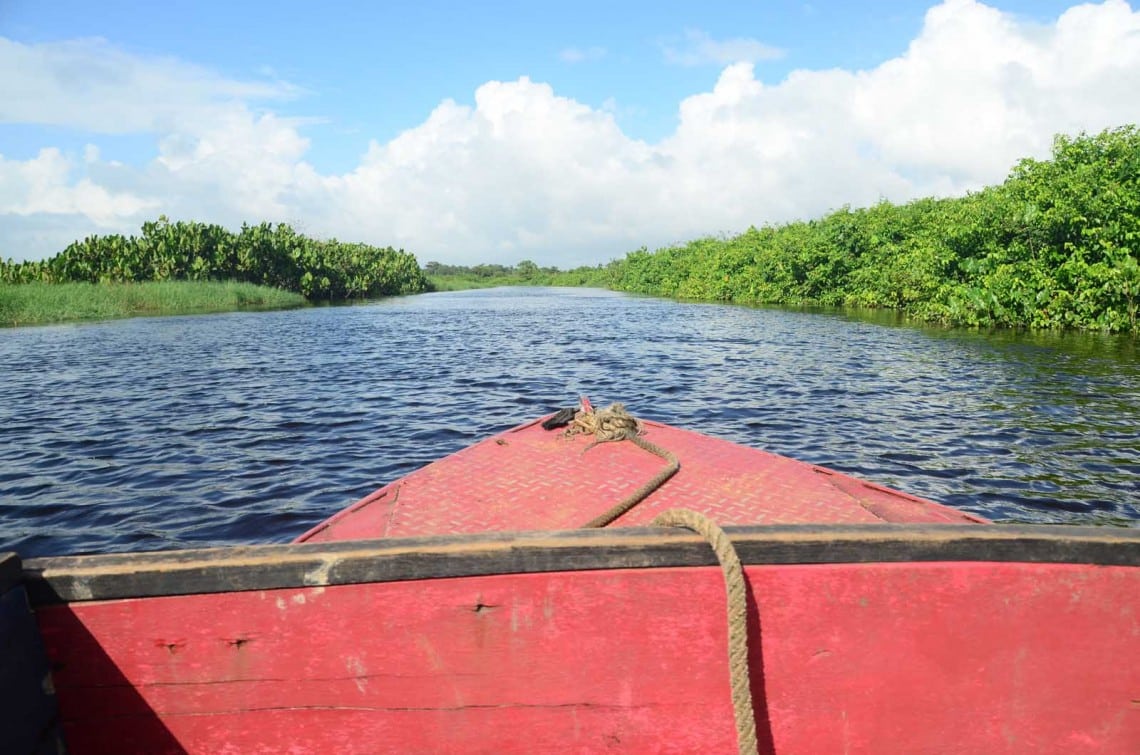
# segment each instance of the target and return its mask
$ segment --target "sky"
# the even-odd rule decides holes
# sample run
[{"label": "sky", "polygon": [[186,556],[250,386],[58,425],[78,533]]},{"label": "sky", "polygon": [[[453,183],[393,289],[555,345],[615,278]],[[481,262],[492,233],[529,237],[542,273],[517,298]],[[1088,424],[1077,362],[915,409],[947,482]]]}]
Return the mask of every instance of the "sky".
[{"label": "sky", "polygon": [[0,0],[0,258],[41,259],[90,234],[131,233],[160,215],[239,228],[243,222],[286,222],[307,235],[405,248],[422,262],[515,264],[523,259],[564,268],[607,262],[643,245],[651,249],[876,203],[928,196],[957,196],[1003,180],[1021,157],[1048,158],[1053,137],[1140,122],[1140,11],[1124,0],[1080,4],[1057,0],[774,0],[538,3],[529,2],[323,2]]}]

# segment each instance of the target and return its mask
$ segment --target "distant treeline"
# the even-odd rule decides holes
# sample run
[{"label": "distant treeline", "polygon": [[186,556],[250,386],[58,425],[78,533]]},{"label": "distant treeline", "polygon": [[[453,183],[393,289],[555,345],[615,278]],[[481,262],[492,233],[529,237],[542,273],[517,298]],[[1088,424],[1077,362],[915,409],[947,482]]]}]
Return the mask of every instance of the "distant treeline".
[{"label": "distant treeline", "polygon": [[556,267],[540,267],[532,261],[525,260],[513,266],[497,264],[481,264],[473,266],[452,265],[429,261],[424,267],[431,289],[435,291],[518,285],[547,286],[607,287],[609,279],[603,266],[583,267],[564,272]]},{"label": "distant treeline", "polygon": [[597,282],[619,290],[688,299],[760,303],[815,304],[898,309],[920,319],[967,326],[1017,326],[1139,332],[1140,295],[1140,132],[1134,124],[1093,135],[1056,136],[1051,160],[1023,159],[1004,183],[961,198],[917,200],[901,206],[885,202],[866,209],[841,209],[817,220],[751,229],[733,238],[709,238],[651,252],[643,248],[609,264]]},{"label": "distant treeline", "polygon": [[428,282],[415,257],[407,252],[361,244],[307,238],[284,224],[245,225],[235,234],[220,226],[193,222],[170,222],[163,216],[158,221],[144,223],[141,236],[92,236],[72,244],[56,256],[46,260],[18,263],[0,260],[0,283],[136,282],[182,280],[200,281],[217,280],[246,282],[297,292],[312,300],[334,300],[421,292],[428,289]]}]

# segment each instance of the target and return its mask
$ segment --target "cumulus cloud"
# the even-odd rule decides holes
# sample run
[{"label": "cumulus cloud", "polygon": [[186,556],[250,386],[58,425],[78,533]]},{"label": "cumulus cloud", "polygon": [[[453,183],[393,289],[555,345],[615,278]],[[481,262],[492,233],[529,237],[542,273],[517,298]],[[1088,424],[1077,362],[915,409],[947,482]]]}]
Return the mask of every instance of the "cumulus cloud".
[{"label": "cumulus cloud", "polygon": [[721,65],[743,62],[757,63],[761,61],[778,59],[784,57],[786,51],[749,38],[735,38],[719,41],[712,38],[704,31],[697,29],[687,29],[685,33],[683,45],[677,46],[668,43],[662,46],[664,56],[667,62],[684,66]]},{"label": "cumulus cloud", "polygon": [[[973,0],[947,0],[929,10],[921,31],[901,55],[869,70],[796,70],[774,86],[758,81],[750,61],[726,64],[711,91],[696,93],[679,103],[676,132],[653,144],[629,137],[613,118],[614,103],[599,109],[558,95],[550,85],[525,78],[481,85],[469,105],[445,99],[417,126],[388,141],[373,141],[355,168],[342,174],[322,173],[308,163],[304,124],[252,106],[252,102],[292,95],[289,86],[236,82],[197,68],[210,86],[191,86],[193,107],[159,98],[149,111],[138,97],[130,128],[155,134],[155,153],[146,165],[131,167],[103,161],[95,137],[82,155],[68,156],[48,146],[31,160],[0,159],[0,255],[44,256],[57,250],[44,218],[76,238],[101,228],[134,231],[142,221],[158,214],[236,225],[243,220],[293,221],[309,233],[406,247],[424,261],[513,263],[525,258],[561,266],[604,261],[643,244],[651,247],[762,224],[818,215],[836,207],[960,193],[1002,180],[1019,156],[1047,156],[1054,133],[1090,131],[1140,121],[1140,15],[1124,0],[1074,6],[1051,25],[1030,24]],[[97,132],[112,130],[99,112],[65,115],[52,89],[45,103],[12,105],[0,95],[0,113],[26,112],[21,122],[60,123]],[[130,55],[116,53],[120,68],[133,71]],[[172,109],[184,115],[173,122],[159,117]],[[132,94],[99,89],[109,100]],[[190,69],[171,62],[176,80]]]},{"label": "cumulus cloud", "polygon": [[[83,215],[101,228],[116,228],[121,218],[131,218],[145,210],[157,208],[160,204],[159,200],[142,198],[129,192],[113,192],[87,178],[73,180],[73,163],[56,148],[44,148],[34,158],[24,161],[6,160],[0,155],[0,216],[9,215],[25,216],[43,214]],[[89,144],[86,153],[89,158],[97,159]]]}]

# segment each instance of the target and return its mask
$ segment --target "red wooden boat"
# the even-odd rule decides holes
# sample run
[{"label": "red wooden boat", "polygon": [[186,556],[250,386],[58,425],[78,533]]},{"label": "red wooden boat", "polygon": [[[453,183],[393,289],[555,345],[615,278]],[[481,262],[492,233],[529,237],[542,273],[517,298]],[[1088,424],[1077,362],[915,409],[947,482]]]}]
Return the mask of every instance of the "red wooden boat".
[{"label": "red wooden boat", "polygon": [[[944,506],[839,473],[653,422],[643,422],[637,441],[604,442],[543,429],[537,420],[495,436],[393,482],[288,544],[146,553],[0,560],[0,752],[100,753],[415,752],[729,752],[740,748],[779,753],[884,752],[1140,752],[1140,529],[994,525]],[[652,524],[677,506],[696,511],[722,526],[743,565],[744,606],[737,627],[726,616],[726,570],[701,534]],[[730,659],[730,643],[743,626],[747,645]],[[751,695],[742,730],[741,693]]]}]

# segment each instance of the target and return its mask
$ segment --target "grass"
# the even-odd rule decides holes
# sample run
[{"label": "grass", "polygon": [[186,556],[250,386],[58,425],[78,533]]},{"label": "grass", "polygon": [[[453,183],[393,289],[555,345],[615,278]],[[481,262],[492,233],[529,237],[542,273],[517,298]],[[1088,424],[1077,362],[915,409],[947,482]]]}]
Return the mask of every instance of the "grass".
[{"label": "grass", "polygon": [[212,313],[245,310],[283,309],[304,306],[306,300],[300,294],[246,283],[172,281],[168,282],[122,283],[0,284],[0,326],[17,326],[130,317]]},{"label": "grass", "polygon": [[443,275],[427,275],[432,291],[455,291],[494,287],[528,285],[528,282],[519,276],[489,276]]}]

